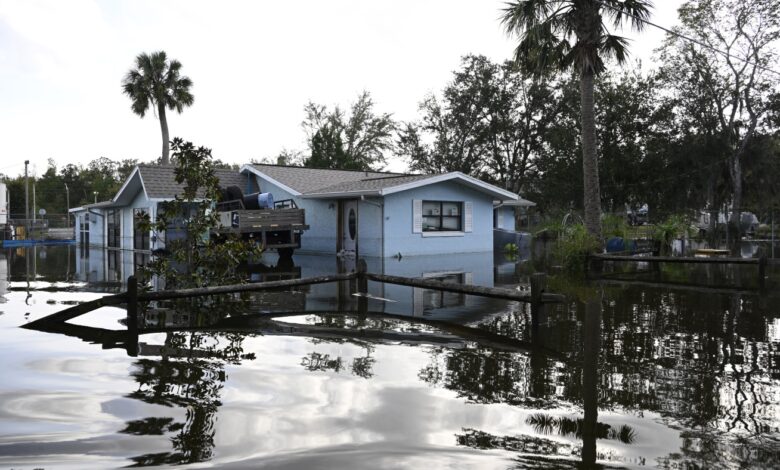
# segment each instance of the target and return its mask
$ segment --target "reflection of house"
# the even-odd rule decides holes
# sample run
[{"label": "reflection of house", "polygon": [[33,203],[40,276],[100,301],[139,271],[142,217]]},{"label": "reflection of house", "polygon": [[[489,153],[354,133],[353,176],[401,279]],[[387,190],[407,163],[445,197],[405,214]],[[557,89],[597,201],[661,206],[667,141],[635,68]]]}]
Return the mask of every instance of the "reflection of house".
[{"label": "reflection of house", "polygon": [[[152,233],[138,229],[140,219],[147,215],[153,220],[161,210],[162,206],[184,192],[184,185],[175,182],[174,167],[139,165],[131,174],[117,193],[111,200],[69,209],[75,218],[76,239],[82,245],[120,249],[148,250],[158,248],[164,244],[164,240],[159,240]],[[246,188],[251,192],[254,188],[252,179],[233,170],[219,169],[215,171],[221,186],[229,186],[233,185]]]},{"label": "reflection of house", "polygon": [[[508,208],[528,203],[512,193],[459,172],[434,175],[406,175],[390,173],[320,169],[257,164],[244,166],[240,171],[216,170],[222,187],[237,186],[247,193],[257,191],[272,194],[275,200],[291,200],[300,208],[305,209],[306,223],[311,227],[301,238],[301,251],[330,254],[345,252],[378,257],[485,252],[493,252],[494,205],[499,205],[498,212],[514,229],[514,217]],[[112,200],[71,209],[76,219],[77,240],[86,245],[113,248],[149,250],[163,247],[166,236],[171,237],[173,232],[156,235],[139,229],[140,221],[145,215],[154,221],[164,204],[183,192],[183,185],[175,184],[173,167],[143,166],[137,167]]]}]

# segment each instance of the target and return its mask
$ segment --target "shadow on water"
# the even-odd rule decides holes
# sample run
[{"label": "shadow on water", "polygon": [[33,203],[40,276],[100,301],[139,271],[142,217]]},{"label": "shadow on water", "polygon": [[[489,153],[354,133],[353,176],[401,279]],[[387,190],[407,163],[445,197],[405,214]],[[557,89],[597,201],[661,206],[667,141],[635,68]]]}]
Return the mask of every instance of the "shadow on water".
[{"label": "shadow on water", "polygon": [[[368,286],[372,295],[395,302],[372,299],[369,309],[385,313],[403,312],[409,319],[320,314],[324,310],[354,310],[354,285],[321,285],[282,291],[214,297],[149,305],[143,320],[148,333],[132,339],[123,329],[66,323],[56,332],[110,348],[128,349],[128,380],[116,396],[152,408],[139,408],[105,436],[113,440],[144,439],[144,449],[125,449],[120,456],[130,466],[175,465],[209,461],[221,466],[259,466],[275,455],[277,466],[303,465],[292,449],[314,452],[320,465],[392,467],[385,458],[419,454],[424,459],[447,461],[450,452],[472,452],[484,459],[472,467],[525,468],[595,468],[651,465],[668,468],[776,468],[780,460],[780,309],[764,295],[718,294],[644,286],[586,285],[560,278],[551,280],[550,289],[570,296],[565,304],[547,307],[534,333],[526,304],[451,296],[406,287]],[[132,273],[134,260],[91,253],[97,260],[50,249],[44,259],[20,252],[6,252],[8,284],[0,285],[0,295],[21,290],[34,297],[50,287],[98,292],[120,288],[121,279]],[[374,268],[386,273],[527,289],[529,276],[546,262],[526,256],[516,260],[469,257],[441,261],[373,260]],[[427,407],[444,407],[441,415],[426,414],[411,400],[394,401],[391,411],[409,422],[374,416],[353,404],[339,409],[331,403],[310,408],[298,387],[326,390],[331,394],[370,393],[376,408],[396,389],[423,398]],[[332,258],[296,256],[294,263],[279,263],[271,256],[248,270],[253,281],[296,279],[344,269],[343,262]],[[33,462],[39,454],[107,452],[95,443],[70,451],[45,440],[46,420],[42,420],[36,451],[0,436],[0,463]],[[268,394],[247,413],[259,423],[272,418],[272,431],[242,433],[229,427],[239,395],[255,396],[258,386]],[[502,349],[473,336],[454,336],[424,322],[433,318],[518,341],[527,349]],[[432,425],[436,430],[414,437],[437,445],[409,447],[403,432],[387,428],[388,422],[409,434]],[[341,443],[352,447],[322,447],[325,437],[343,428],[357,430]],[[281,330],[267,323],[268,313],[291,310],[302,312],[283,321]],[[380,451],[357,435],[375,435]],[[247,376],[249,370],[264,377],[263,386]],[[420,461],[400,460],[395,466],[415,466]],[[372,460],[361,460],[356,450],[363,449]],[[241,450],[224,442],[239,441]],[[663,275],[683,276],[672,269]],[[0,423],[11,423],[2,413]]]}]

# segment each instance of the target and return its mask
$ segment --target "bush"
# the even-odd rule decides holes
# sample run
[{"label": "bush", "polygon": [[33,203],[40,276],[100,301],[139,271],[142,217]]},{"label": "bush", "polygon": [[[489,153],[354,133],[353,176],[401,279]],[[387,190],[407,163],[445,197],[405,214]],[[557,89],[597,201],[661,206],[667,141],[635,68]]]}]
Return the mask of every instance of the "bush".
[{"label": "bush", "polygon": [[564,270],[568,272],[575,273],[584,271],[584,265],[586,256],[591,253],[598,251],[601,245],[599,241],[588,233],[584,225],[579,224],[566,227],[562,232],[553,253],[557,261],[560,262]]},{"label": "bush", "polygon": [[690,228],[690,223],[685,217],[678,215],[671,215],[663,222],[655,225],[652,235],[653,239],[660,243],[662,252],[666,253],[670,250],[672,241],[677,238],[684,236]]},{"label": "bush", "polygon": [[624,239],[628,238],[627,235],[628,227],[624,216],[612,214],[606,214],[602,220],[602,228],[603,236],[607,238],[615,237],[619,237]]}]

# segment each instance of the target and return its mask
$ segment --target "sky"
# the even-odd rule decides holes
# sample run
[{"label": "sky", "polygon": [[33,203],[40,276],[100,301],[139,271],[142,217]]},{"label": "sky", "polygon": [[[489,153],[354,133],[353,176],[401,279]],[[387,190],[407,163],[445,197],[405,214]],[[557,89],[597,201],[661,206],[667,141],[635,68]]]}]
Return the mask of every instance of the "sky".
[{"label": "sky", "polygon": [[[243,163],[264,158],[274,158],[283,149],[306,150],[305,136],[300,126],[307,101],[346,108],[363,89],[371,92],[377,112],[389,112],[399,121],[418,119],[418,104],[426,94],[440,92],[465,54],[482,54],[497,62],[511,57],[515,41],[504,33],[498,19],[505,0],[298,0],[294,1],[100,0],[0,0],[0,174],[22,174],[25,160],[29,160],[32,174],[43,174],[51,157],[60,166],[70,163],[85,164],[96,158],[153,160],[161,154],[160,124],[152,113],[141,119],[130,110],[130,101],[122,92],[120,83],[139,53],[163,50],[183,64],[182,73],[193,80],[194,105],[180,114],[168,113],[170,137],[177,136],[212,149],[214,157],[230,163]],[[663,32],[650,28],[639,35],[629,34],[633,58],[652,65],[652,52],[663,40]],[[656,0],[652,21],[668,28],[676,24],[680,0]],[[404,170],[405,162],[389,155],[388,170]]]}]

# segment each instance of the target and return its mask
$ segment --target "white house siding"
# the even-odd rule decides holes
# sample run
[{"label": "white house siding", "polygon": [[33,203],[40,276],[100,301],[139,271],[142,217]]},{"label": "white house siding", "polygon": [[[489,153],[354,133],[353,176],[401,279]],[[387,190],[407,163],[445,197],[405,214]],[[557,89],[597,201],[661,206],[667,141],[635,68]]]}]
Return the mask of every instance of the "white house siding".
[{"label": "white house siding", "polygon": [[[384,202],[384,232],[385,256],[389,257],[400,253],[405,256],[489,252],[493,250],[492,230],[493,226],[493,197],[452,181],[446,181],[388,195]],[[438,236],[434,233],[413,233],[413,200],[471,202],[472,206],[472,231],[460,233],[455,236]]]},{"label": "white house siding", "polygon": [[502,206],[497,208],[496,209],[496,224],[495,228],[498,228],[511,231],[515,231],[515,208],[511,206]]}]

